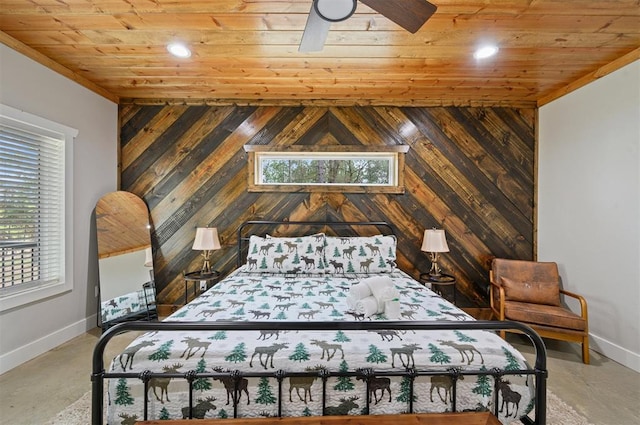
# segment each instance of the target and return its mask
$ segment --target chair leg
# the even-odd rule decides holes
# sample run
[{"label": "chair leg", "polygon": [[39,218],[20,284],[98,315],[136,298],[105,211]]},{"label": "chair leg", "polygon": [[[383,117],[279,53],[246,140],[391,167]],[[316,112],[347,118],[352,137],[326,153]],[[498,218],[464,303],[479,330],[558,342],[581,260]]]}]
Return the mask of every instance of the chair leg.
[{"label": "chair leg", "polygon": [[500,330],[500,334],[499,332],[501,338],[504,339],[506,339],[506,331],[502,330],[501,332]]},{"label": "chair leg", "polygon": [[588,335],[584,337],[583,336],[582,349],[582,359],[584,364],[590,364],[589,343],[589,339]]}]

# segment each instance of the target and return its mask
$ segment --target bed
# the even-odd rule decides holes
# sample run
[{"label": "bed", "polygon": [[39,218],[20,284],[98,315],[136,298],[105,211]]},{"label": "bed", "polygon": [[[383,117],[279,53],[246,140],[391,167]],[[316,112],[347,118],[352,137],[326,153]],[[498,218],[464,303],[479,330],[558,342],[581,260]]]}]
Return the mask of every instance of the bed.
[{"label": "bed", "polygon": [[135,291],[115,297],[101,303],[99,324],[102,329],[105,330],[117,323],[130,320],[140,320],[144,319],[149,320],[156,319],[157,315],[155,303],[155,290],[152,282],[147,282],[142,285],[140,290]]},{"label": "bed", "polygon": [[[103,424],[103,413],[108,424],[126,424],[141,420],[225,418],[291,417],[331,415],[379,415],[412,413],[491,412],[502,422],[545,423],[546,363],[544,343],[531,329],[518,323],[477,321],[395,267],[395,235],[386,223],[251,222],[244,223],[238,231],[238,268],[219,283],[160,323],[133,322],[116,325],[103,334],[93,353],[93,373],[92,424]],[[376,280],[390,284],[399,297],[392,299],[400,308],[399,312],[379,306],[379,314],[364,313],[347,300],[355,293],[354,286]],[[537,352],[536,363],[531,367],[520,353],[495,333],[500,329],[514,329],[528,335]],[[112,336],[129,331],[145,331],[104,369],[103,351]],[[108,379],[106,395],[103,380]]]}]

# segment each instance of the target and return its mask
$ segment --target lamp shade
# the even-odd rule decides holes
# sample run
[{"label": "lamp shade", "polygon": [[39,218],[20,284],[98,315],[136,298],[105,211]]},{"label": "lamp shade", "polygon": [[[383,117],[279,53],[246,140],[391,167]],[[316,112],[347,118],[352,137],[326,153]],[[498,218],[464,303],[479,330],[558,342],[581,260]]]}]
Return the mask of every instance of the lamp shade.
[{"label": "lamp shade", "polygon": [[427,229],[424,233],[423,241],[421,251],[428,252],[450,252],[446,241],[445,233],[444,229]]},{"label": "lamp shade", "polygon": [[218,236],[217,228],[197,228],[196,234],[192,249],[195,250],[216,250],[221,248]]},{"label": "lamp shade", "polygon": [[145,259],[144,266],[147,267],[153,267],[153,258],[152,251],[151,247],[147,247],[145,250]]}]

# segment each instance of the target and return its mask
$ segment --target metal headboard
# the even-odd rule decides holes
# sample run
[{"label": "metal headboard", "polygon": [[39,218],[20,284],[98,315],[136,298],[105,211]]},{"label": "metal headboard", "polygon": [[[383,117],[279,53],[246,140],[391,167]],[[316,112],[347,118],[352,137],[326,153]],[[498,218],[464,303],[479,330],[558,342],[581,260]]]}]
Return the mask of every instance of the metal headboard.
[{"label": "metal headboard", "polygon": [[[306,234],[322,232],[338,236],[357,236],[361,234],[355,228],[368,228],[375,229],[377,234],[390,235],[395,235],[394,229],[388,222],[337,222],[315,221],[247,221],[241,224],[238,229],[238,245],[237,266],[240,267],[245,263],[249,240],[251,235],[265,236],[268,232],[274,236],[280,236],[281,232],[279,229],[284,226],[287,229],[286,236],[303,236]],[[291,231],[288,226],[292,226],[299,232]],[[374,234],[375,233],[371,233],[366,236]]]}]

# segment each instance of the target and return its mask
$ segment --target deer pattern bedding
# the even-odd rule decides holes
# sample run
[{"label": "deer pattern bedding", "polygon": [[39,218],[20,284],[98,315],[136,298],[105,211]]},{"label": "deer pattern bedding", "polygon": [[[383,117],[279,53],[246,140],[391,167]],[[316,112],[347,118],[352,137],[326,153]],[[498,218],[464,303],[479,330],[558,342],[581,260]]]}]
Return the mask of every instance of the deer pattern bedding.
[{"label": "deer pattern bedding", "polygon": [[[472,370],[513,370],[527,367],[521,354],[492,331],[414,331],[283,331],[265,332],[257,329],[253,331],[183,332],[150,332],[139,337],[111,362],[110,372],[150,370],[160,372],[267,371],[303,371],[318,370],[343,371],[369,368],[380,371],[413,367],[419,370],[446,370],[453,367]],[[345,299],[351,286],[369,275],[347,274],[338,276],[249,273],[242,267],[168,318],[172,321],[321,321],[386,320],[383,314],[364,319],[348,309]],[[408,412],[409,387],[407,377],[375,377],[370,381],[369,394],[361,377],[340,376],[327,378],[326,414],[361,414],[366,397],[370,397],[370,415]],[[401,271],[386,273],[400,293],[401,320],[474,320],[469,316]],[[149,419],[181,419],[188,416],[188,383],[182,379],[151,378],[146,396],[149,401]],[[124,424],[143,417],[144,386],[140,380],[120,378],[109,380],[106,404],[108,424]],[[193,383],[194,418],[224,418],[233,416],[232,379],[197,378]],[[282,416],[322,415],[322,381],[316,377],[288,377],[283,379]],[[237,416],[244,417],[278,416],[277,378],[241,378]],[[523,376],[513,375],[499,383],[498,402],[502,405],[499,419],[505,423],[527,414],[533,407],[533,380]],[[420,376],[415,379],[413,412],[451,412],[451,378],[444,376]],[[494,378],[483,375],[460,378],[457,384],[457,410],[493,410]]]},{"label": "deer pattern bedding", "polygon": [[106,324],[111,321],[142,312],[146,312],[148,308],[148,300],[152,300],[156,298],[152,288],[144,288],[139,290],[110,299],[101,303],[101,323]]}]

